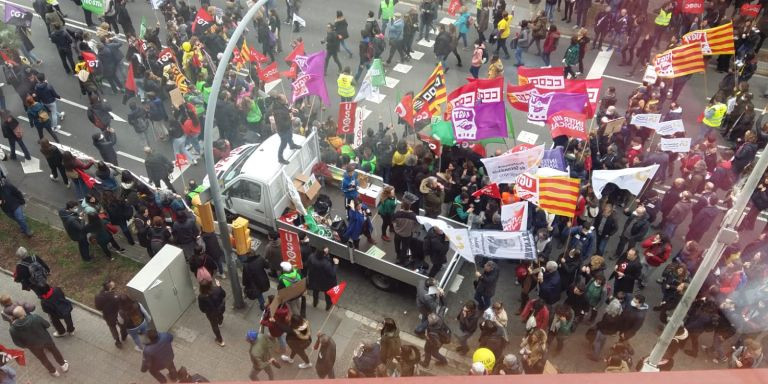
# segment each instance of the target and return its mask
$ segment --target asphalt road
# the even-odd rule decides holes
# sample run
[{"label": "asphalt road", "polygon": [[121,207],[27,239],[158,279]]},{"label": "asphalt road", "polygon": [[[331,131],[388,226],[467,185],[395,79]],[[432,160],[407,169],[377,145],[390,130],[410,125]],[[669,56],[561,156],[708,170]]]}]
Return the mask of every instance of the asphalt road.
[{"label": "asphalt road", "polygon": [[[65,75],[54,47],[48,40],[43,22],[36,16],[33,22],[32,39],[36,47],[34,53],[45,61],[38,69],[47,74],[49,81],[66,101],[59,102],[59,108],[67,113],[60,136],[63,144],[98,159],[98,153],[91,143],[90,136],[98,130],[86,119],[85,110],[87,99],[80,95],[76,77]],[[378,6],[378,1],[306,0],[299,13],[308,23],[299,34],[291,34],[284,24],[282,44],[287,55],[290,41],[297,36],[304,37],[307,53],[324,49],[320,42],[325,37],[325,25],[334,19],[336,9],[342,9],[350,25],[350,40],[346,43],[356,55],[359,31],[363,26],[366,12]],[[359,288],[350,292],[349,308],[372,318],[393,317],[409,332],[416,325],[413,289],[403,289],[397,292],[381,292],[372,287],[355,267],[344,267],[340,272],[340,279],[345,279]],[[381,89],[384,98],[377,102],[367,101],[361,102],[370,113],[366,114],[365,127],[375,127],[380,117],[386,123],[391,123],[397,94],[419,90],[437,62],[431,48],[415,42],[414,49],[424,54],[409,63],[409,67],[387,67],[388,86]],[[9,170],[11,180],[26,193],[53,206],[63,206],[66,201],[75,198],[74,191],[49,180],[47,166],[43,161],[39,166],[41,170],[36,173],[34,162],[26,165],[27,173],[23,171],[21,163],[9,162],[4,163]],[[603,52],[598,60],[598,52],[590,49],[585,56],[586,72],[603,78],[603,93],[610,85],[616,88],[620,111],[624,110],[629,93],[639,85],[640,75],[630,79],[626,77],[626,67],[618,67],[618,52]],[[700,129],[696,119],[706,105],[706,98],[714,93],[721,76],[711,68],[706,75],[695,75],[688,83],[679,100],[684,111],[683,116],[688,136],[695,137]],[[119,165],[145,176],[142,148],[132,128],[125,122],[116,121],[113,126],[117,130]],[[594,371],[601,368],[584,357],[582,330],[566,343],[566,349],[554,362],[566,371]],[[507,303],[514,340],[522,333],[522,326],[513,316],[519,292],[514,284],[513,268],[507,263],[502,263],[503,270],[497,297]],[[445,75],[449,92],[464,83],[468,73],[471,52],[459,49],[465,67],[457,69],[454,56],[447,59],[451,70]],[[536,135],[535,143],[550,145],[551,139],[545,128],[527,124],[524,113],[512,110],[517,135],[527,132]],[[646,354],[657,337],[658,320],[651,312],[641,336],[636,337],[640,354]],[[448,299],[453,313],[462,301],[472,297],[471,267],[467,266],[461,273],[467,277],[456,294],[451,294]],[[339,98],[336,94],[336,67],[331,63],[326,80],[331,103],[322,114],[336,115]],[[128,4],[136,29],[143,15],[150,23],[156,19],[148,2],[139,0]],[[82,13],[72,2],[64,1],[60,5],[68,16],[68,26],[81,29],[85,27]],[[182,187],[182,178],[202,180],[203,167],[191,165],[173,180],[178,190]],[[122,95],[114,95],[107,88],[104,95],[113,107],[115,115],[124,119],[128,108],[121,104]],[[9,110],[19,117],[25,113],[12,88],[5,86]],[[562,59],[572,28],[563,28],[563,36],[558,49],[552,56],[552,63],[558,63]],[[677,366],[688,368],[713,366],[700,360],[695,361],[681,354]],[[36,160],[42,158],[35,142],[34,130],[26,130],[26,142]],[[649,304],[654,305],[660,300],[660,291],[652,282],[645,291]],[[504,77],[516,84],[517,73],[512,60],[506,60]],[[751,81],[755,94],[762,93],[767,79],[757,76]],[[169,142],[157,142],[152,145],[172,159],[172,150]],[[356,67],[358,60],[341,52],[339,56],[344,66]],[[683,223],[674,244],[673,255],[681,246],[687,223]],[[525,54],[524,61],[531,66],[540,66],[544,63],[532,54]],[[519,5],[515,24],[529,12]],[[411,5],[401,1],[395,10],[404,13]],[[290,89],[289,81],[283,80],[283,84],[271,86],[277,90]],[[277,0],[278,12],[283,18],[286,6]],[[763,109],[764,99],[755,97],[756,109]],[[437,20],[452,22],[445,13],[441,12]],[[255,31],[249,30],[248,41],[256,42]],[[15,4],[28,8],[30,3],[16,0]],[[279,60],[280,70],[288,69],[286,64]],[[470,31],[469,41],[477,37]],[[513,140],[507,140],[507,146],[513,146]],[[660,270],[648,280],[657,278]],[[488,68],[482,68],[480,73],[485,74]],[[7,148],[7,143],[3,141],[2,148]],[[707,336],[701,340],[707,345]],[[516,349],[513,341],[510,351]],[[491,146],[489,152],[498,148]],[[748,233],[743,238],[754,236]],[[220,5],[223,1],[212,1]]]}]

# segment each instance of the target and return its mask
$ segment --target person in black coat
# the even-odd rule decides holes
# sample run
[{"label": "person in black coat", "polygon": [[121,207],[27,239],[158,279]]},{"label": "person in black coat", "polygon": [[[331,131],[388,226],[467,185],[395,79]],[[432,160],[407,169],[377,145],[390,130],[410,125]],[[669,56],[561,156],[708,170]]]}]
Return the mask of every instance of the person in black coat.
[{"label": "person in black coat", "polygon": [[622,305],[617,299],[613,299],[608,305],[602,319],[595,326],[596,331],[594,340],[592,344],[592,353],[587,355],[591,360],[596,361],[600,360],[600,354],[607,337],[608,336],[618,333],[622,325],[621,321]]},{"label": "person in black coat", "polygon": [[423,242],[423,248],[424,254],[429,256],[432,265],[427,275],[429,277],[435,277],[447,261],[446,255],[449,248],[449,241],[441,229],[434,225],[428,232]]},{"label": "person in black coat", "polygon": [[573,322],[574,326],[579,323],[590,310],[590,306],[585,295],[586,290],[585,283],[579,282],[568,289],[566,293],[566,298],[564,302],[572,308],[574,312],[574,318]]},{"label": "person in black coat", "polygon": [[476,271],[475,292],[474,298],[478,305],[478,311],[484,311],[490,306],[492,297],[495,293],[496,286],[499,278],[499,272],[498,267],[494,261],[487,261],[484,266],[482,272]]},{"label": "person in black coat", "polygon": [[31,160],[31,155],[26,145],[23,140],[23,136],[19,138],[14,131],[16,130],[19,125],[18,120],[7,110],[3,110],[0,114],[3,120],[1,125],[3,137],[9,141],[10,153],[10,160],[17,160],[16,147],[17,143],[22,151],[26,160]]},{"label": "person in black coat", "polygon": [[22,233],[30,238],[33,234],[27,225],[26,218],[23,212],[23,206],[25,205],[26,201],[20,190],[6,180],[2,180],[0,184],[0,209],[10,218],[17,222]]},{"label": "person in black coat", "polygon": [[561,277],[558,268],[558,264],[554,261],[550,260],[545,265],[544,271],[542,275],[542,278],[539,282],[539,296],[547,305],[552,305],[560,300],[562,289]]},{"label": "person in black coat", "polygon": [[118,322],[118,315],[119,305],[118,294],[115,290],[115,285],[114,281],[110,280],[103,284],[102,289],[95,297],[95,308],[102,312],[102,317],[106,323],[115,341],[115,346],[122,349],[122,342],[127,338],[127,330],[124,325]]},{"label": "person in black coat", "polygon": [[605,250],[610,237],[616,233],[618,229],[618,225],[613,215],[613,206],[610,204],[606,204],[603,208],[601,214],[596,217],[593,225],[596,231],[597,245],[596,251],[598,255],[605,256]]},{"label": "person in black coat", "polygon": [[225,309],[225,302],[226,292],[219,286],[210,281],[204,281],[200,283],[200,293],[198,297],[198,305],[200,310],[205,314],[209,321],[216,338],[216,342],[221,346],[225,346],[219,327],[223,321],[223,316]]},{"label": "person in black coat", "polygon": [[162,154],[154,153],[153,149],[149,147],[145,147],[144,150],[146,156],[145,161],[145,166],[149,180],[153,183],[155,187],[160,188],[160,181],[162,180],[168,189],[175,193],[176,192],[169,178],[170,173],[173,171],[174,167],[173,163]]},{"label": "person in black coat", "polygon": [[31,275],[29,267],[35,261],[41,265],[45,272],[46,277],[50,274],[50,268],[43,259],[36,255],[29,253],[25,247],[19,247],[16,252],[19,261],[16,265],[15,271],[13,275],[14,277],[14,281],[21,284],[21,289],[26,291],[33,290],[38,296],[46,292],[44,289],[46,288],[44,284],[38,285],[33,284],[31,280]]},{"label": "person in black coat", "polygon": [[[53,334],[54,337],[63,337],[67,333],[73,335],[75,331],[71,315],[73,307],[71,302],[67,299],[60,287],[51,287],[46,284],[41,291],[45,293],[39,294],[42,310],[49,315],[50,321],[56,330]],[[62,324],[62,320],[64,320],[66,327]]]},{"label": "person in black coat", "polygon": [[258,300],[260,309],[264,311],[264,298],[263,293],[270,289],[270,282],[266,270],[268,267],[266,260],[262,255],[256,254],[251,251],[243,263],[242,281],[244,288],[244,295],[249,299],[254,300]]},{"label": "person in black coat", "polygon": [[614,284],[614,296],[619,292],[632,293],[634,289],[634,282],[641,277],[642,266],[637,256],[637,252],[634,248],[630,248],[625,255],[618,260],[610,277],[615,279]]},{"label": "person in black coat", "polygon": [[711,195],[707,200],[707,205],[699,211],[693,216],[689,230],[685,238],[686,241],[692,241],[700,242],[703,236],[711,227],[719,213],[719,208],[715,205],[720,201],[716,195]]},{"label": "person in black coat", "polygon": [[649,307],[645,302],[646,300],[644,295],[637,293],[632,298],[630,304],[625,307],[620,316],[620,327],[619,325],[620,339],[624,341],[631,339],[642,327]]},{"label": "person in black coat", "polygon": [[339,260],[329,254],[329,250],[326,246],[322,251],[317,251],[308,258],[306,268],[308,275],[307,289],[312,290],[313,302],[313,307],[317,307],[319,293],[323,292],[325,296],[326,310],[330,310],[332,304],[330,296],[325,292],[337,285],[336,266]]},{"label": "person in black coat", "polygon": [[85,224],[78,211],[80,204],[75,201],[68,201],[64,209],[59,209],[59,216],[62,222],[65,231],[72,241],[77,242],[81,258],[84,261],[90,261],[91,259],[87,237],[85,229]]},{"label": "person in black coat", "polygon": [[172,232],[176,245],[182,249],[186,259],[189,259],[197,246],[197,239],[200,234],[200,232],[193,214],[185,210],[176,212],[176,219],[172,226]]},{"label": "person in black coat", "polygon": [[94,133],[92,136],[92,140],[93,144],[99,152],[103,160],[106,162],[117,166],[118,164],[117,154],[115,148],[117,138],[111,128],[98,133]]},{"label": "person in black coat", "polygon": [[217,271],[218,267],[214,259],[207,254],[201,246],[197,245],[194,249],[192,256],[190,257],[188,261],[190,269],[193,274],[196,274],[200,267],[205,267],[208,271],[211,276],[214,276],[215,272]]}]

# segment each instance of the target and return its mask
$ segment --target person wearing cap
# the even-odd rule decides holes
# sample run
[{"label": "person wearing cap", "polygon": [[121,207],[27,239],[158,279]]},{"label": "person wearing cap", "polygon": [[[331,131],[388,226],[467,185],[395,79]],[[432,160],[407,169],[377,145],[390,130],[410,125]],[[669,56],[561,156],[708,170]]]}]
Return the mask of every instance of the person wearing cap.
[{"label": "person wearing cap", "polygon": [[251,329],[246,332],[246,339],[250,344],[249,353],[252,366],[252,370],[249,377],[252,381],[258,381],[258,375],[261,371],[265,371],[270,381],[274,379],[274,374],[271,365],[274,365],[279,368],[280,367],[272,356],[271,351],[273,347],[272,339],[269,337],[260,335],[258,331]]},{"label": "person wearing cap", "polygon": [[[278,277],[278,290],[286,288],[298,283],[303,279],[299,271],[286,261],[284,261],[279,264],[282,272]],[[291,310],[291,313],[296,314],[300,314],[304,317],[306,309],[306,300],[302,292],[302,295],[288,301],[287,303]]]}]

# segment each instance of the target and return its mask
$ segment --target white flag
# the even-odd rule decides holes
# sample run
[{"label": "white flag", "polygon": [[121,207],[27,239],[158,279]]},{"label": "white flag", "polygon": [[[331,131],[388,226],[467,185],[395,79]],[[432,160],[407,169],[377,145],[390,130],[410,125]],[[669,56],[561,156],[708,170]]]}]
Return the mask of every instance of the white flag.
[{"label": "white flag", "polygon": [[287,192],[288,196],[292,202],[298,212],[302,215],[306,215],[307,213],[302,203],[301,198],[297,189],[292,181],[288,175],[283,171],[283,175],[284,185]]},{"label": "white flag", "polygon": [[626,189],[636,196],[640,193],[646,181],[654,176],[659,167],[658,163],[647,167],[628,168],[616,170],[597,170],[593,171],[591,180],[595,195],[598,199],[602,198],[602,191],[608,183],[613,183],[622,189]]},{"label": "white flag", "polygon": [[372,79],[371,68],[366,73],[358,91],[353,101],[358,102],[362,100],[366,99],[379,93],[378,87],[373,87],[371,79]]},{"label": "white flag", "polygon": [[299,23],[301,27],[306,27],[306,21],[295,13],[293,13],[293,17],[292,22],[297,22]]},{"label": "white flag", "polygon": [[523,201],[511,204],[503,205],[501,208],[501,221],[503,230],[509,232],[526,231],[528,226],[528,201]]},{"label": "white flag", "polygon": [[452,228],[445,222],[438,219],[434,219],[423,216],[417,216],[417,221],[421,224],[428,230],[432,227],[435,226],[441,229],[449,240],[451,249],[470,262],[474,263],[474,256],[469,245],[469,232],[467,228]]}]

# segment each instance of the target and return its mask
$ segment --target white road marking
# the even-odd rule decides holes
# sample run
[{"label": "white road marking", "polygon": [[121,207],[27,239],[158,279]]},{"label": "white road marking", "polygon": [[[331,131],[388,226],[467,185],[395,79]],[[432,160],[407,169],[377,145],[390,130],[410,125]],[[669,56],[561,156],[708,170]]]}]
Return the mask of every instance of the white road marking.
[{"label": "white road marking", "polygon": [[[23,152],[18,149],[15,152],[17,158],[24,159],[24,160],[20,162],[23,172],[26,174],[42,172],[42,170],[40,167],[40,159],[31,156],[31,160],[25,160]],[[10,152],[10,147],[0,144],[0,148]]]},{"label": "white road marking", "polygon": [[400,63],[393,67],[393,70],[401,73],[406,74],[413,68],[411,67],[413,66]]},{"label": "white road marking", "polygon": [[[86,106],[67,99],[63,98],[59,100],[67,104],[74,106],[83,110],[87,110],[89,108]],[[112,112],[110,112],[111,117],[112,116],[114,120],[125,123],[127,121],[119,116]]]},{"label": "white road marking", "polygon": [[385,77],[385,83],[386,87],[391,88],[393,88],[397,86],[397,85],[400,81],[401,80],[389,77]]},{"label": "white road marking", "polygon": [[[636,85],[642,85],[642,83],[637,81],[627,79],[603,74],[602,77],[607,78],[614,80],[623,82]],[[587,76],[589,77],[587,78],[593,78],[591,77]]]},{"label": "white road marking", "polygon": [[381,93],[374,93],[366,98],[366,100],[374,103],[379,104],[385,99],[386,95],[385,95]]},{"label": "white road marking", "polygon": [[419,51],[412,51],[410,55],[412,59],[419,60],[424,56],[424,53]]},{"label": "white road marking", "polygon": [[141,163],[143,164],[145,162],[144,159],[141,158],[122,151],[117,151],[116,153],[121,156],[128,158]]},{"label": "white road marking", "polygon": [[430,48],[434,46],[434,39],[429,41],[423,39],[419,41],[418,40],[417,44],[422,46]]},{"label": "white road marking", "polygon": [[[72,136],[72,134],[68,132],[61,130],[54,130],[55,133],[60,134],[61,134],[68,137]],[[17,116],[17,119],[22,120],[26,122],[29,122],[29,120],[27,117],[23,116]]]},{"label": "white road marking", "polygon": [[609,51],[600,51],[597,55],[594,62],[590,68],[586,78],[591,79],[595,79],[600,78],[603,74],[607,66],[610,61],[613,51],[613,50]]}]

